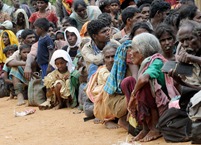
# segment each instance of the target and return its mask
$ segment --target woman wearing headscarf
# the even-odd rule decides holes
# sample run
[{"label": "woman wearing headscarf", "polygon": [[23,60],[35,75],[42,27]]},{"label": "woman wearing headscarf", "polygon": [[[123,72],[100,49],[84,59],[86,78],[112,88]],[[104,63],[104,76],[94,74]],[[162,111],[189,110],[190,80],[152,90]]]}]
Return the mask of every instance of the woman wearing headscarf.
[{"label": "woman wearing headscarf", "polygon": [[13,15],[14,17],[14,22],[16,26],[15,27],[15,31],[18,32],[20,30],[28,28],[27,29],[29,28],[29,24],[28,17],[26,13],[23,9],[17,9],[17,11],[15,11]]},{"label": "woman wearing headscarf", "polygon": [[79,51],[80,45],[82,41],[78,30],[74,27],[73,26],[69,26],[69,28],[68,26],[64,32],[64,36],[65,40],[67,43],[67,44],[63,49],[67,51],[72,59],[73,60],[75,56],[76,56]]},{"label": "woman wearing headscarf", "polygon": [[83,25],[88,21],[92,20],[97,19],[100,14],[102,13],[99,8],[100,7],[94,6],[88,6],[85,2],[84,0],[76,0],[75,2],[74,0],[73,7],[73,13],[69,16],[75,19],[76,21],[78,26],[78,30],[80,31]]},{"label": "woman wearing headscarf", "polygon": [[8,30],[4,30],[1,34],[0,39],[0,63],[4,63],[6,59],[6,57],[3,53],[3,49],[7,46],[15,44],[18,45],[18,41],[16,36],[12,31]]}]

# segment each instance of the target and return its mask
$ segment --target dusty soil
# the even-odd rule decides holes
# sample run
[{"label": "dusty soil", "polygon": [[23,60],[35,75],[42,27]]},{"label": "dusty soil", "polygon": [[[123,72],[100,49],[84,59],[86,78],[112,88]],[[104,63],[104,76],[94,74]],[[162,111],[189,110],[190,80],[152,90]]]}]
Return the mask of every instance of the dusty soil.
[{"label": "dusty soil", "polygon": [[[16,106],[17,100],[8,100],[7,102],[7,97],[0,99],[0,145],[111,145],[118,144],[118,142],[125,141],[127,137],[130,141],[131,137],[132,136],[128,136],[125,130],[121,128],[112,130],[107,130],[103,124],[94,124],[92,120],[85,122],[84,123],[83,118],[85,117],[84,113],[77,114],[78,110],[76,109],[72,109],[50,110],[41,111],[36,107],[27,107],[26,105],[22,106]],[[36,112],[30,115],[21,117],[14,117],[14,110],[18,111],[22,111],[28,108],[35,108]],[[165,143],[164,138],[157,139],[159,140],[146,143],[135,143],[135,145],[166,145],[170,145],[174,143]],[[191,143],[189,142],[187,143],[176,143],[173,145],[187,145]]]}]

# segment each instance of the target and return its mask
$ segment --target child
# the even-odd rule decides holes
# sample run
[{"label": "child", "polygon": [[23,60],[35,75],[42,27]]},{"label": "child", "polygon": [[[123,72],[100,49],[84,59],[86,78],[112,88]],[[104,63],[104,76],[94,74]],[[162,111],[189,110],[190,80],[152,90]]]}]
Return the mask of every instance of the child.
[{"label": "child", "polygon": [[[25,87],[26,87],[28,82],[27,81],[24,76],[24,69],[23,67],[25,66],[20,66],[16,63],[18,62],[13,61],[12,64],[10,62],[8,66],[10,66],[11,67],[10,76],[12,76],[13,83],[15,91],[15,93],[17,96],[18,101],[17,105],[20,106],[24,104],[25,104],[24,99],[25,95],[24,95],[26,90]],[[24,44],[19,47],[20,54],[19,52],[20,56],[20,60],[23,62],[26,62],[27,56],[27,54],[30,52],[30,48],[31,49],[29,45],[25,44]]]},{"label": "child", "polygon": [[[14,90],[13,84],[11,76],[9,76],[9,74],[11,70],[11,68],[6,65],[4,65],[3,68],[3,78],[5,82],[7,85],[7,89],[9,90],[10,94],[10,99],[13,99],[15,95]],[[16,45],[9,45],[11,46],[7,46],[3,51],[3,52],[8,59],[17,49],[18,51],[18,46]]]},{"label": "child", "polygon": [[110,14],[112,18],[112,23],[114,27],[119,28],[120,26],[119,22],[120,10],[120,4],[119,0],[110,0]]},{"label": "child", "polygon": [[49,27],[49,21],[45,18],[40,18],[39,20],[38,18],[34,24],[34,26],[36,30],[37,35],[40,36],[38,43],[37,60],[36,60],[38,64],[42,71],[42,80],[47,74],[47,72],[51,72],[52,70],[51,66],[49,65],[48,64],[50,60],[51,56],[53,52],[54,44],[52,40],[48,34],[47,36],[47,34]]},{"label": "child", "polygon": [[56,26],[60,24],[56,24],[58,23],[58,19],[55,13],[56,12],[54,12],[51,10],[47,10],[45,9],[49,6],[48,5],[49,0],[37,0],[37,4],[38,8],[39,11],[32,13],[31,17],[29,19],[30,24],[31,22],[30,27],[31,28],[33,28],[33,24],[37,19],[42,18],[46,18],[51,22],[53,22]]},{"label": "child", "polygon": [[[46,86],[47,90],[46,97],[47,95],[47,100],[45,103],[47,103],[48,101],[50,106],[50,102],[55,106],[55,109],[60,109],[64,107],[66,105],[68,108],[70,103],[71,107],[75,107],[77,104],[77,102],[75,92],[73,88],[72,84],[70,83],[73,83],[73,79],[71,75],[74,70],[74,65],[73,67],[72,61],[69,55],[66,51],[62,50],[56,50],[53,54],[50,63],[55,69],[55,70],[47,75],[44,79],[44,85]],[[42,106],[44,106],[44,103],[42,104],[41,104],[39,108],[42,109]]]}]

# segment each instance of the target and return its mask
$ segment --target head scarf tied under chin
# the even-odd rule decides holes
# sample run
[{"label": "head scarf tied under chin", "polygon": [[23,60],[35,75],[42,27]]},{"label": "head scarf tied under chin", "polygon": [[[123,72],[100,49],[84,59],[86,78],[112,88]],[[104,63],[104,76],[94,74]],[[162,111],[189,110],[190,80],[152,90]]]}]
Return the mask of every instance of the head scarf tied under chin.
[{"label": "head scarf tied under chin", "polygon": [[[64,32],[64,36],[65,40],[67,43],[68,47],[67,52],[69,52],[70,48],[73,48],[77,46],[77,47],[81,47],[80,46],[82,39],[81,41],[81,37],[78,30],[76,30],[78,29],[72,26],[70,26],[66,28]],[[66,33],[67,31],[75,34],[77,38],[77,40],[75,44],[76,45],[71,46],[68,41],[67,38]]]},{"label": "head scarf tied under chin", "polygon": [[62,58],[67,61],[67,64],[68,70],[70,73],[74,71],[75,68],[72,62],[71,58],[67,52],[63,50],[56,50],[53,54],[50,61],[50,65],[54,68],[57,69],[57,66],[55,64],[55,60],[59,58]]}]

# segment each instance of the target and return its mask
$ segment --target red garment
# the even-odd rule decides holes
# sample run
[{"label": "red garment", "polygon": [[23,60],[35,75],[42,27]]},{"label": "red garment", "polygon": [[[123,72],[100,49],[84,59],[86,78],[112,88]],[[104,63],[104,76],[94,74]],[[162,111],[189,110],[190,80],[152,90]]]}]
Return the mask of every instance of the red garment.
[{"label": "red garment", "polygon": [[178,3],[177,0],[164,0],[167,2],[171,4],[171,6],[177,4]]},{"label": "red garment", "polygon": [[[58,19],[55,13],[50,11],[47,11],[45,17],[45,18],[51,22],[53,22],[56,26],[56,24],[58,20]],[[34,23],[37,19],[42,18],[44,17],[41,17],[39,12],[35,12],[33,13],[32,14],[29,19],[30,24],[31,23]]]}]

